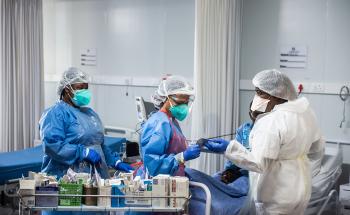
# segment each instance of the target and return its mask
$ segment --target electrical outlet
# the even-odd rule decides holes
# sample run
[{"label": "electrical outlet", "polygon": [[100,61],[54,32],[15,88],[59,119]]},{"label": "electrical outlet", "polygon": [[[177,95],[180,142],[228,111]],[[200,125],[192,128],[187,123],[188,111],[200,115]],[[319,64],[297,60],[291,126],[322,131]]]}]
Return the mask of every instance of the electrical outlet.
[{"label": "electrical outlet", "polygon": [[123,81],[125,81],[125,85],[130,85],[130,80],[128,78],[124,78],[126,79]]},{"label": "electrical outlet", "polygon": [[323,83],[314,83],[312,86],[312,92],[317,93],[323,93],[325,91],[325,87]]},{"label": "electrical outlet", "polygon": [[129,85],[128,86],[133,84],[133,78],[131,77],[127,77],[124,79],[125,85]]}]

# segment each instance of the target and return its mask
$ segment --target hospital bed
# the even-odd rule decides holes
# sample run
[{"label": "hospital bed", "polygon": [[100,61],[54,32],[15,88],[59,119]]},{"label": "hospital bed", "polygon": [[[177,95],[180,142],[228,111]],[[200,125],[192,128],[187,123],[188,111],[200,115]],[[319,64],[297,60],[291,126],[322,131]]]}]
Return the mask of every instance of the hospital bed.
[{"label": "hospital bed", "polygon": [[331,142],[326,142],[330,144],[328,144],[325,149],[325,153],[324,157],[322,161],[320,172],[312,179],[312,192],[310,201],[307,209],[305,213],[309,215],[314,214],[321,215],[325,210],[329,210],[335,213],[331,214],[339,214],[339,209],[340,209],[337,190],[335,188],[336,183],[338,180],[342,172],[341,166],[343,162],[342,151],[339,143]]},{"label": "hospital bed", "polygon": [[[310,201],[307,209],[305,213],[308,215],[315,214],[319,215],[326,211],[332,211],[332,214],[338,214],[339,208],[338,193],[335,188],[335,185],[342,171],[341,167],[342,163],[342,153],[340,145],[326,146],[325,154],[322,160],[320,171],[312,180],[312,192]],[[248,177],[242,176],[233,183],[227,185],[219,181],[214,179],[207,175],[196,170],[186,169],[186,174],[190,177],[191,181],[194,181],[206,184],[208,186],[212,196],[211,214],[238,214],[245,202],[249,187]],[[192,196],[190,203],[190,212],[198,212],[199,215],[204,209],[205,196],[200,190],[196,190],[196,188],[191,188]]]}]

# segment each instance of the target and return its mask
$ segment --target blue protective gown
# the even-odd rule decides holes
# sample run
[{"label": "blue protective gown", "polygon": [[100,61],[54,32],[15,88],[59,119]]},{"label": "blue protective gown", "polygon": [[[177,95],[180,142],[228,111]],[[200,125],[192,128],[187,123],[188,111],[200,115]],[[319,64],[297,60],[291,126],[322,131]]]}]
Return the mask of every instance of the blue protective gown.
[{"label": "blue protective gown", "polygon": [[85,107],[76,108],[62,101],[59,101],[53,106],[44,111],[39,123],[40,134],[43,145],[44,156],[43,159],[42,172],[45,172],[51,175],[55,175],[59,178],[63,176],[70,167],[75,171],[80,172],[90,172],[90,167],[87,163],[83,161],[82,148],[87,147],[95,149],[100,155],[103,161],[96,167],[102,178],[109,178],[107,165],[113,167],[115,163],[119,158],[117,154],[110,151],[108,147],[104,147],[104,133],[102,124],[100,119],[96,113],[91,108]]},{"label": "blue protective gown", "polygon": [[[167,150],[169,146],[169,143],[173,135],[172,127],[169,120],[168,116],[164,112],[158,111],[151,116],[143,126],[143,131],[141,137],[141,144],[143,160],[144,164],[147,169],[149,174],[153,176],[160,174],[168,174],[172,175],[179,169],[179,164],[175,157],[175,153],[167,154]],[[177,122],[174,119],[173,124],[177,134],[183,134]]]}]

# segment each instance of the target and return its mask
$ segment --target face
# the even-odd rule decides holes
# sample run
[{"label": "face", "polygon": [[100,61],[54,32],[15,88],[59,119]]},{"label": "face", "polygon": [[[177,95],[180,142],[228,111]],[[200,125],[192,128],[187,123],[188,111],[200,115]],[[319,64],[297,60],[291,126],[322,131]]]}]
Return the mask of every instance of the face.
[{"label": "face", "polygon": [[241,176],[242,176],[242,175],[239,170],[236,170],[228,169],[224,171],[221,176],[221,181],[225,183],[226,184],[227,184],[231,183],[237,179]]},{"label": "face", "polygon": [[70,88],[70,86],[66,86],[63,91],[61,99],[67,103],[73,106],[75,106],[72,101],[71,99],[74,97],[74,92],[72,92],[72,90],[75,91],[75,90],[88,89],[88,83],[75,83],[77,84],[72,84]]},{"label": "face", "polygon": [[256,111],[252,111],[251,108],[253,102],[251,100],[249,108],[249,116],[254,124],[255,121],[258,116],[259,115],[263,113],[264,112]]},{"label": "face", "polygon": [[[249,115],[254,123],[258,115],[272,111],[275,106],[283,103],[287,101],[283,99],[282,99],[272,96],[256,87],[255,89],[256,95],[264,99],[268,99],[269,101],[266,108],[265,112],[256,111],[252,111],[250,107],[249,114]],[[251,108],[252,103],[251,101],[250,106]]]},{"label": "face", "polygon": [[[87,89],[88,89],[88,83],[75,83],[77,84],[72,84],[71,86],[74,91],[76,90]],[[66,95],[67,94],[71,97],[75,96],[74,95],[70,87],[68,86],[67,85],[64,89]]]},{"label": "face", "polygon": [[185,104],[189,104],[190,100],[190,96],[189,95],[177,94],[175,95],[173,95],[169,96],[170,100],[171,100],[171,104],[175,106],[178,105]]}]

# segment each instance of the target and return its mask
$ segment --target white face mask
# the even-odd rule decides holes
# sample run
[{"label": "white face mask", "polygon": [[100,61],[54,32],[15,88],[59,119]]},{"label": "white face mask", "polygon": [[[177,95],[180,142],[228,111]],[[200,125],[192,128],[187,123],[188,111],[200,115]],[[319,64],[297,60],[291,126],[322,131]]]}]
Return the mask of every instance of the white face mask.
[{"label": "white face mask", "polygon": [[256,95],[255,95],[251,106],[251,110],[254,111],[265,112],[268,104],[270,100],[268,99],[261,98],[260,96]]}]

